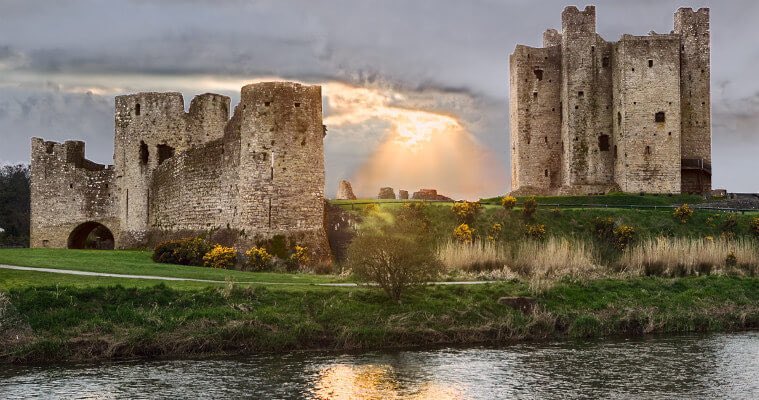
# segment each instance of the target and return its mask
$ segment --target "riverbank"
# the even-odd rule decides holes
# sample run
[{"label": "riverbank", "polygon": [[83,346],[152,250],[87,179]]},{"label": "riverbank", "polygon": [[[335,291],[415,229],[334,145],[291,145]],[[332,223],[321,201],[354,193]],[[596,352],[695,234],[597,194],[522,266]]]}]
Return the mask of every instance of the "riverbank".
[{"label": "riverbank", "polygon": [[531,298],[532,305],[524,310],[515,309],[498,301],[501,297],[531,297],[528,284],[515,281],[474,286],[434,286],[412,291],[403,303],[394,303],[378,290],[364,288],[290,287],[227,284],[204,287],[170,287],[165,284],[135,287],[113,286],[27,286],[6,289],[0,304],[0,362],[24,363],[109,360],[131,358],[173,358],[203,355],[238,354],[313,349],[336,350],[370,350],[387,348],[458,344],[500,343],[524,340],[579,337],[634,336],[657,333],[724,332],[759,328],[759,278],[711,276],[668,279],[648,277],[624,280],[562,281]]}]

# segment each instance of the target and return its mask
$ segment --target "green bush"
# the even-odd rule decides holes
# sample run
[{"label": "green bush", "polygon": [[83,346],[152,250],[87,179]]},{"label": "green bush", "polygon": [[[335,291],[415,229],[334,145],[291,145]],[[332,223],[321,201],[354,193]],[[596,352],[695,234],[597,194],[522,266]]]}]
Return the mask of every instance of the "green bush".
[{"label": "green bush", "polygon": [[595,237],[601,241],[605,241],[613,237],[614,230],[615,226],[615,222],[613,218],[609,217],[596,217],[593,221],[593,232]]},{"label": "green bush", "polygon": [[152,260],[157,263],[178,264],[177,258],[175,252],[175,251],[181,247],[181,242],[177,240],[173,241],[170,241],[159,243],[154,249],[152,256]]},{"label": "green bush", "polygon": [[438,259],[429,237],[423,229],[423,224],[415,219],[396,219],[396,223],[383,225],[375,229],[366,231],[356,236],[348,249],[347,263],[354,275],[359,281],[377,284],[381,288],[395,301],[400,301],[401,297],[409,288],[422,285],[426,282],[436,279],[444,268]]},{"label": "green bush", "polygon": [[523,214],[525,218],[530,219],[533,217],[536,212],[538,207],[538,203],[534,196],[524,201],[523,208]]},{"label": "green bush", "polygon": [[203,258],[213,247],[205,240],[197,237],[177,240],[162,243],[156,246],[153,253],[152,258],[155,262],[176,264],[185,265],[204,266]]}]

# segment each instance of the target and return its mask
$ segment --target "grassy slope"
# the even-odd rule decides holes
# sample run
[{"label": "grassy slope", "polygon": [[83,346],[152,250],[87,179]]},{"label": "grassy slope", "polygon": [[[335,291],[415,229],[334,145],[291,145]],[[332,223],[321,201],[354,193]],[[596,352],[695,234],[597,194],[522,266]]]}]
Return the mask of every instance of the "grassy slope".
[{"label": "grassy slope", "polygon": [[313,283],[323,283],[337,280],[334,276],[329,276],[306,274],[258,273],[229,270],[219,270],[200,267],[153,263],[150,257],[150,252],[140,251],[108,251],[53,249],[0,249],[0,264],[61,269],[72,269],[81,271],[156,276],[161,276],[224,281],[229,280],[252,282]]},{"label": "grassy slope", "polygon": [[[686,194],[676,195],[639,195],[623,193],[613,193],[605,195],[571,196],[536,196],[534,197],[539,204],[557,204],[564,205],[587,204],[620,205],[649,205],[653,206],[670,205],[679,205],[684,203],[693,204],[703,203],[705,200],[703,196]],[[482,199],[481,202],[489,204],[500,204],[501,197],[493,197],[495,198]],[[519,205],[530,197],[525,196],[517,198]]]},{"label": "grassy slope", "polygon": [[[497,205],[486,205],[474,224],[477,234],[485,236],[493,223],[500,223],[503,228],[500,239],[507,241],[517,240],[523,237],[525,224],[544,224],[548,234],[563,236],[589,237],[592,233],[594,218],[599,217],[613,217],[617,222],[633,226],[640,237],[672,236],[683,237],[701,237],[708,236],[719,237],[726,229],[725,222],[730,214],[716,211],[695,210],[691,219],[684,225],[674,218],[670,209],[647,209],[585,208],[569,208],[553,209],[549,207],[539,207],[533,220],[525,220],[519,207],[510,212]],[[432,233],[438,238],[448,238],[458,224],[451,211],[451,203],[430,203],[426,211],[432,223]],[[758,213],[736,213],[738,225],[732,230],[736,236],[750,235],[749,223]],[[351,213],[362,213],[366,206],[343,203],[342,208]],[[379,203],[380,209],[390,210],[402,206],[402,203]]]},{"label": "grassy slope", "polygon": [[11,302],[31,329],[20,335],[22,343],[13,340],[0,351],[0,361],[46,361],[107,359],[129,357],[183,356],[191,354],[242,353],[296,349],[365,349],[398,346],[493,342],[528,339],[596,336],[661,332],[683,332],[759,328],[759,278],[698,277],[676,279],[644,278],[625,281],[604,280],[581,283],[563,282],[537,297],[538,312],[526,315],[497,303],[498,297],[528,294],[527,289],[522,283],[502,283],[479,286],[429,287],[412,292],[402,304],[393,303],[379,291],[367,289],[317,288],[293,291],[283,287],[213,288],[198,290],[175,290],[163,285],[139,288],[109,287],[86,288],[64,287],[13,288],[9,292]]}]

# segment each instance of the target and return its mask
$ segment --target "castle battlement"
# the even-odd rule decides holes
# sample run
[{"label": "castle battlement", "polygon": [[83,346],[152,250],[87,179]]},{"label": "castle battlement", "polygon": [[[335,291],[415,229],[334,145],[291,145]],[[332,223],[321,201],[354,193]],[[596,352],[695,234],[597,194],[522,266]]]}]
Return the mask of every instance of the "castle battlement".
[{"label": "castle battlement", "polygon": [[545,30],[542,49],[518,45],[510,57],[510,105],[512,172],[512,189],[519,194],[595,193],[616,190],[653,193],[706,192],[711,189],[711,148],[709,9],[679,9],[674,16],[674,30],[669,34],[622,35],[618,42],[607,42],[596,33],[595,6],[586,6],[583,11],[571,5],[562,11],[562,31]]}]

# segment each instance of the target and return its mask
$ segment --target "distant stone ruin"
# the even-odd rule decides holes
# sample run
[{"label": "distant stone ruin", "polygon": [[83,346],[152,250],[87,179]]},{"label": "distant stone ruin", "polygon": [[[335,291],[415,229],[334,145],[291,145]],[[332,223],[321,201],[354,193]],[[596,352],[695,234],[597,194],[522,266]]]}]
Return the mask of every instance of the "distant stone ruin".
[{"label": "distant stone ruin", "polygon": [[451,198],[438,194],[436,189],[421,189],[418,191],[413,193],[412,199],[418,200],[439,201],[453,201]]},{"label": "distant stone ruin", "polygon": [[398,198],[402,200],[406,200],[409,199],[409,192],[406,190],[399,190]]},{"label": "distant stone ruin", "polygon": [[338,189],[336,197],[337,200],[356,200],[356,197],[352,189],[350,182],[346,180],[341,180],[339,183]]},{"label": "distant stone ruin", "polygon": [[243,247],[280,235],[307,247],[318,256],[330,254],[324,226],[324,156],[321,87],[288,82],[268,82],[243,86],[240,99],[230,119],[230,97],[214,94],[202,94],[193,99],[187,113],[181,93],[141,93],[115,97],[115,136],[114,165],[101,165],[85,159],[85,144],[80,141],[53,142],[32,138],[31,177],[31,246],[61,248],[129,248],[148,247],[171,238],[214,234],[224,235],[223,243]]},{"label": "distant stone ruin", "polygon": [[377,198],[380,199],[396,199],[396,197],[393,188],[389,187],[385,187],[381,188]]}]

